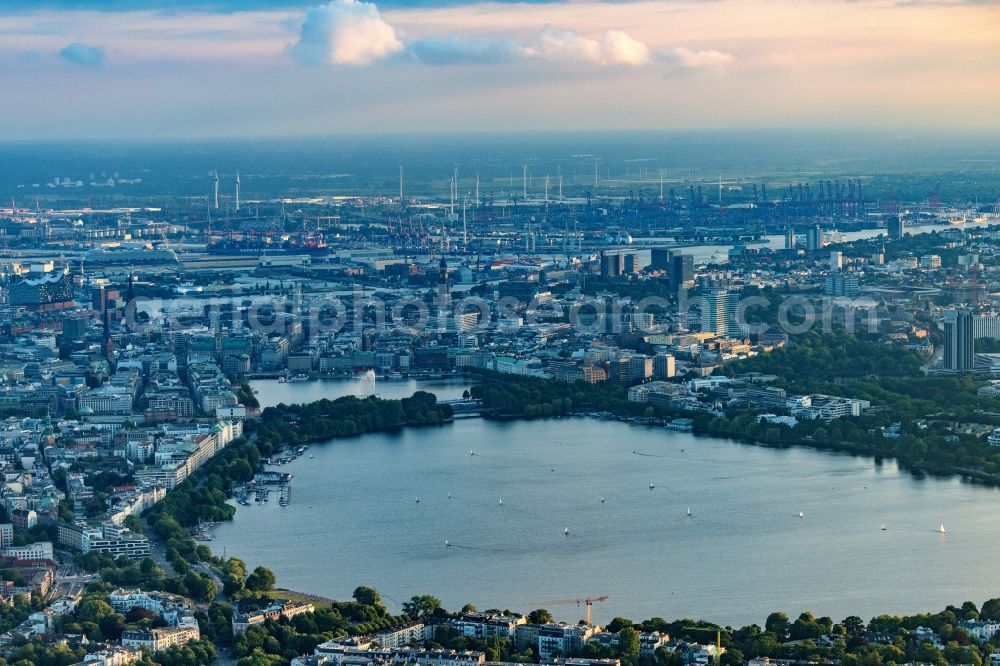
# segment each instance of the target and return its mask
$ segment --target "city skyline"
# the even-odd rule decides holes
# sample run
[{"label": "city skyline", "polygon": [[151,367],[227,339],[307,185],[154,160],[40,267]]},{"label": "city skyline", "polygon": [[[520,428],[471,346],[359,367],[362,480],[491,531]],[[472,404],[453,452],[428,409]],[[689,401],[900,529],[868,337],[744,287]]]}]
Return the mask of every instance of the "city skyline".
[{"label": "city skyline", "polygon": [[151,3],[50,0],[40,3],[10,2],[0,14],[2,86],[18,102],[10,107],[0,139],[345,134],[381,132],[669,129],[760,127],[930,127],[954,130],[996,130],[1000,125],[990,111],[1000,99],[1000,80],[992,74],[1000,68],[1000,5],[992,2],[761,2],[586,2],[493,3],[334,0],[328,3],[256,2],[181,3],[164,12]]}]

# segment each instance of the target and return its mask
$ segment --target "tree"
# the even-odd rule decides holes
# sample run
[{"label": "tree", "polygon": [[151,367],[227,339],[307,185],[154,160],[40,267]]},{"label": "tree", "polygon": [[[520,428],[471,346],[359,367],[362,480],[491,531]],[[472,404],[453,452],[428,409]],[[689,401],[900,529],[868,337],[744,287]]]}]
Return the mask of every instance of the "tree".
[{"label": "tree", "polygon": [[629,619],[622,617],[614,617],[606,627],[606,631],[616,633],[627,627],[633,627],[634,623]]},{"label": "tree", "polygon": [[783,639],[787,636],[790,626],[788,616],[782,612],[774,612],[769,615],[765,622],[765,631],[775,634],[779,639]]},{"label": "tree", "polygon": [[846,632],[850,635],[856,635],[865,631],[865,623],[859,616],[848,616],[843,620],[842,624]]},{"label": "tree", "polygon": [[402,610],[404,614],[414,619],[430,617],[436,609],[441,608],[441,601],[436,597],[429,595],[418,595],[411,597],[410,601],[402,603]]},{"label": "tree", "polygon": [[272,571],[266,567],[258,565],[246,579],[246,588],[256,592],[266,592],[272,590],[276,582],[276,578]]},{"label": "tree", "polygon": [[983,603],[980,613],[980,618],[984,620],[995,620],[1000,619],[1000,598],[993,598]]},{"label": "tree", "polygon": [[618,633],[618,642],[619,654],[626,657],[633,657],[639,654],[640,645],[638,632],[630,625],[622,629]]},{"label": "tree", "polygon": [[373,588],[365,586],[359,586],[354,591],[352,596],[358,604],[364,606],[381,607],[384,605],[378,592]]},{"label": "tree", "polygon": [[528,620],[530,624],[547,624],[553,622],[553,616],[547,609],[537,609],[528,614]]}]

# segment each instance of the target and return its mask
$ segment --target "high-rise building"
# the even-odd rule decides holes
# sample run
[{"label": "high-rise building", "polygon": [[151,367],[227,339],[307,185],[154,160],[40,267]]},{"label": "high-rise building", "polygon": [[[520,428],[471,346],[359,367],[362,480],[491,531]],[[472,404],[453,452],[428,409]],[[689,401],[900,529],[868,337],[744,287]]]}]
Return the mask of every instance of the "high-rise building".
[{"label": "high-rise building", "polygon": [[616,253],[601,254],[601,273],[602,277],[609,277],[622,275],[624,268],[624,262],[623,255]]},{"label": "high-rise building", "polygon": [[669,248],[657,247],[651,248],[650,270],[657,271],[669,271],[671,267],[671,263],[673,255],[673,251]]},{"label": "high-rise building", "polygon": [[973,370],[974,346],[973,317],[972,312],[968,307],[947,311],[944,318],[944,330],[945,334],[943,366],[946,370],[957,372],[968,372]]},{"label": "high-rise building", "polygon": [[825,243],[824,235],[822,230],[819,226],[809,227],[807,234],[807,251],[816,251],[820,250],[824,247]]},{"label": "high-rise building", "polygon": [[623,256],[623,274],[637,274],[640,270],[638,255],[634,253],[628,253]]},{"label": "high-rise building", "polygon": [[860,293],[860,279],[855,275],[847,274],[838,272],[827,277],[824,284],[824,295],[854,297]]},{"label": "high-rise building", "polygon": [[653,376],[660,379],[670,378],[676,376],[676,366],[674,356],[664,353],[657,353],[653,359]]},{"label": "high-rise building", "polygon": [[671,262],[670,285],[675,291],[685,287],[693,286],[694,282],[694,268],[693,255],[676,252],[671,256]]},{"label": "high-rise building", "polygon": [[712,333],[724,337],[740,337],[743,333],[738,321],[739,301],[739,293],[725,290],[709,290],[702,296],[702,331]]},{"label": "high-rise building", "polygon": [[840,271],[843,267],[843,253],[840,251],[832,251],[830,257],[830,271]]},{"label": "high-rise building", "polygon": [[887,223],[887,228],[888,234],[891,239],[899,239],[903,237],[905,233],[905,221],[899,216],[894,218],[890,218]]},{"label": "high-rise building", "polygon": [[797,238],[793,227],[789,227],[786,232],[785,237],[785,250],[794,250],[796,247]]}]

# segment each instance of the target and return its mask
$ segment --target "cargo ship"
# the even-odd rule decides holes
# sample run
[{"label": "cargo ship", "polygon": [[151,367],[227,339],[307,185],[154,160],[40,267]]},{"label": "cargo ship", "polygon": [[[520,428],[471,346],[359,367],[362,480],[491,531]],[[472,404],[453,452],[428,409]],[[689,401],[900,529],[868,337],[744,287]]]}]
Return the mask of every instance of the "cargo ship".
[{"label": "cargo ship", "polygon": [[92,249],[85,253],[83,259],[87,264],[114,265],[170,264],[178,263],[178,258],[174,250],[163,248],[137,247],[101,247]]},{"label": "cargo ship", "polygon": [[265,238],[224,238],[209,243],[207,247],[208,254],[217,255],[240,256],[252,256],[309,255],[313,256],[324,255],[329,252],[329,248],[322,239],[309,238],[304,240],[290,239],[275,241],[271,241]]}]

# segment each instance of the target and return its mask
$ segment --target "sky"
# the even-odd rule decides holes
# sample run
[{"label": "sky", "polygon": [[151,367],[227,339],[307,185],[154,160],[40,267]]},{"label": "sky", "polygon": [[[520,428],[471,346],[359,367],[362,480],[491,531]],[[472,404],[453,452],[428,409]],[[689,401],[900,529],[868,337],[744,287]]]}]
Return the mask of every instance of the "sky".
[{"label": "sky", "polygon": [[334,0],[312,4],[287,0],[173,0],[4,0],[0,5],[0,140],[59,138],[173,138],[435,132],[753,128],[914,127],[972,131],[1000,129],[1000,0],[576,0],[517,2],[450,0]]}]

